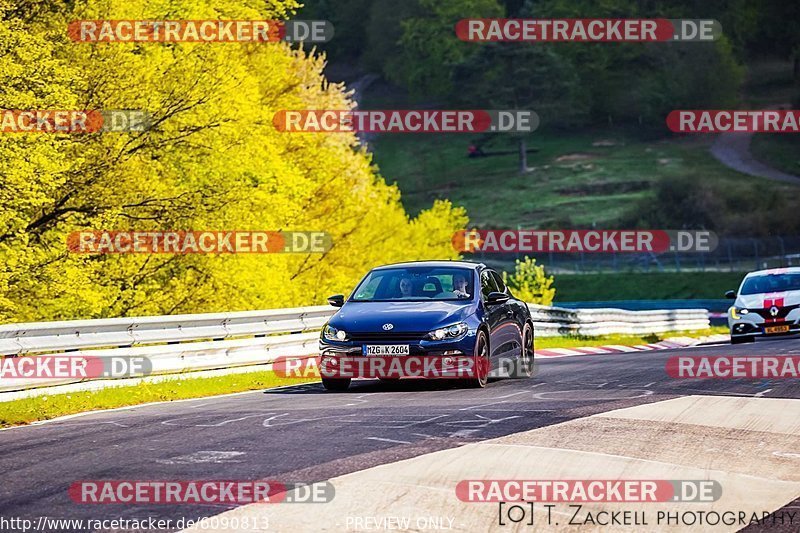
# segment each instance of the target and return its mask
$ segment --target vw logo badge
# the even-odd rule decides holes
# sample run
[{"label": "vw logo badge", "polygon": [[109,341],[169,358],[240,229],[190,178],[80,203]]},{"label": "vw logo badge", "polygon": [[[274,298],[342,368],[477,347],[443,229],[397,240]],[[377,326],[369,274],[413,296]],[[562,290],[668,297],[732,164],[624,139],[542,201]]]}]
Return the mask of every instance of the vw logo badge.
[{"label": "vw logo badge", "polygon": [[771,316],[775,317],[777,316],[779,312],[779,308],[775,306],[772,306],[769,311],[771,315]]},{"label": "vw logo badge", "polygon": [[384,330],[387,331],[392,330],[394,326],[390,323],[387,323],[382,326],[383,331]]}]

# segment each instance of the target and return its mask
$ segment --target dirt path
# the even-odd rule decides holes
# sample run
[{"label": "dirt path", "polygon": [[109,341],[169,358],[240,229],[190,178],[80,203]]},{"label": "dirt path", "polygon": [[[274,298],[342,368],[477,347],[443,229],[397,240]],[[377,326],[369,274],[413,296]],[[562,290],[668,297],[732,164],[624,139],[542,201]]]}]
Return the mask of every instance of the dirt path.
[{"label": "dirt path", "polygon": [[[374,82],[379,79],[379,76],[375,74],[367,74],[362,76],[357,80],[349,85],[348,88],[353,91],[352,99],[356,102],[357,108],[360,108],[360,104],[361,98],[368,87]],[[367,132],[358,132],[357,136],[362,144],[367,144],[374,138],[375,134]]]},{"label": "dirt path", "polygon": [[753,133],[724,133],[719,135],[710,150],[712,155],[719,161],[726,166],[739,172],[753,176],[787,182],[796,184],[800,184],[800,176],[788,174],[760,162],[755,159],[750,150]]}]

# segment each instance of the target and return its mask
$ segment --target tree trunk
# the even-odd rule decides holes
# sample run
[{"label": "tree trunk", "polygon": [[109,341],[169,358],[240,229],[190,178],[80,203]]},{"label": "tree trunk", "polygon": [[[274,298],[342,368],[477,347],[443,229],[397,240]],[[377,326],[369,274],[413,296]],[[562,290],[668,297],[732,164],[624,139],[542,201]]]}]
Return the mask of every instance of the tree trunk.
[{"label": "tree trunk", "polygon": [[524,137],[520,137],[519,142],[519,155],[520,169],[520,173],[527,173],[527,157],[526,142]]}]

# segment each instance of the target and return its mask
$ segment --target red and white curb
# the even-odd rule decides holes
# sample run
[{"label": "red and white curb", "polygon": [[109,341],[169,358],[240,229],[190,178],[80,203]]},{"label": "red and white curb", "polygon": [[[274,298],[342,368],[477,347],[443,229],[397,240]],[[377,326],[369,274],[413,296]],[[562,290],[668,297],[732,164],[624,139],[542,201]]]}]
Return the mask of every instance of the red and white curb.
[{"label": "red and white curb", "polygon": [[729,342],[729,336],[720,334],[698,338],[684,337],[677,337],[669,338],[659,342],[629,346],[617,345],[607,345],[587,347],[563,348],[552,348],[535,350],[535,356],[549,358],[567,357],[585,355],[626,353],[681,348],[695,346],[701,343],[706,343]]}]

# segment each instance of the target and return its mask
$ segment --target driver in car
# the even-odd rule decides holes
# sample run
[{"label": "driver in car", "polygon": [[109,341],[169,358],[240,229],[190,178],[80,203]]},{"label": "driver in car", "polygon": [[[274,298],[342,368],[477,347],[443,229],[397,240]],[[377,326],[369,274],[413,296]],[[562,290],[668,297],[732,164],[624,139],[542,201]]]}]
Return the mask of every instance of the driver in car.
[{"label": "driver in car", "polygon": [[413,297],[412,291],[413,289],[412,279],[406,277],[401,278],[399,283],[400,295],[401,298],[408,298]]},{"label": "driver in car", "polygon": [[453,278],[453,293],[456,297],[461,298],[468,298],[469,294],[467,288],[467,281],[465,276],[459,274],[455,274]]}]

